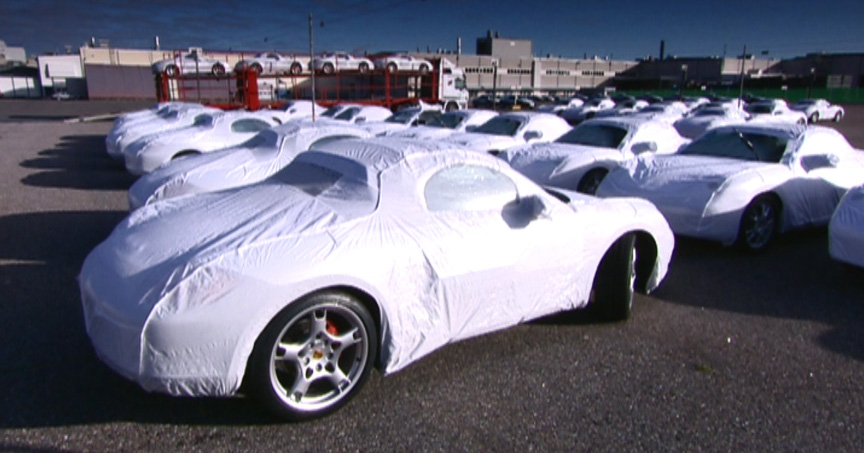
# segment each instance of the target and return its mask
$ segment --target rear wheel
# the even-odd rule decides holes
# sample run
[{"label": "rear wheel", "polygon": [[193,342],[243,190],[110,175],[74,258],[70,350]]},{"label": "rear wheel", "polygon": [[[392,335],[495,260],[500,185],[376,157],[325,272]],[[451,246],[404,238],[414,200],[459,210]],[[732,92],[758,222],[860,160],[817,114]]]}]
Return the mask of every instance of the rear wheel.
[{"label": "rear wheel", "polygon": [[809,122],[810,124],[814,124],[819,121],[819,116],[818,112],[815,112],[811,114],[809,118]]},{"label": "rear wheel", "polygon": [[593,298],[590,305],[598,316],[607,321],[621,321],[629,318],[632,312],[632,304],[635,281],[635,263],[636,259],[635,244],[635,235],[627,234],[617,240],[607,252],[601,261],[596,273],[593,286]]},{"label": "rear wheel", "polygon": [[397,72],[398,68],[396,64],[394,63],[388,63],[386,67],[388,73],[393,74]]},{"label": "rear wheel", "polygon": [[176,65],[170,65],[165,68],[164,72],[165,72],[167,76],[171,77],[175,77],[178,73],[178,69]]},{"label": "rear wheel", "polygon": [[256,342],[248,364],[249,389],[257,399],[281,418],[292,420],[306,420],[321,417],[342,407],[359,391],[370,373],[376,357],[378,337],[374,321],[366,308],[354,298],[341,292],[321,292],[307,297],[291,304],[271,321]]},{"label": "rear wheel", "polygon": [[293,63],[290,69],[290,73],[293,75],[297,75],[301,74],[302,70],[302,65],[298,63]]},{"label": "rear wheel", "polygon": [[363,62],[359,64],[358,69],[360,73],[367,73],[369,70],[369,66],[367,63]]},{"label": "rear wheel", "polygon": [[428,74],[430,71],[430,67],[424,64],[420,66],[420,70],[419,68],[421,74],[424,75]]},{"label": "rear wheel", "polygon": [[214,64],[211,69],[213,75],[218,76],[224,75],[226,71],[224,67],[220,64]]},{"label": "rear wheel", "polygon": [[323,73],[328,74],[333,74],[334,72],[334,68],[333,64],[329,63],[325,63],[322,68]]},{"label": "rear wheel", "polygon": [[585,174],[578,184],[577,189],[578,192],[590,195],[595,195],[600,185],[607,174],[608,170],[602,168],[598,168],[592,170]]},{"label": "rear wheel", "polygon": [[780,209],[778,204],[772,197],[763,195],[753,200],[745,209],[741,219],[737,242],[743,249],[750,251],[760,251],[765,249],[770,243],[774,237],[778,229],[778,225]]},{"label": "rear wheel", "polygon": [[834,122],[839,122],[841,121],[843,117],[843,113],[838,111],[834,116],[833,119]]},{"label": "rear wheel", "polygon": [[255,63],[250,66],[250,69],[259,75],[263,72],[263,69],[261,65],[256,63]]}]

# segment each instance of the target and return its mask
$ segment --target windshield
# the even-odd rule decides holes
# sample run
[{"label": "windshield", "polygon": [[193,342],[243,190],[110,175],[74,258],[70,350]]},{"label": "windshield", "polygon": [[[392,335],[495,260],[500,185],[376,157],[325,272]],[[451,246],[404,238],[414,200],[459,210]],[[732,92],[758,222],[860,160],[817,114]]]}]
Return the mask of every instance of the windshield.
[{"label": "windshield", "polygon": [[685,155],[697,155],[766,162],[779,163],[786,149],[787,140],[780,137],[750,132],[740,132],[736,130],[711,131],[684,148],[679,153]]},{"label": "windshield", "polygon": [[334,106],[329,108],[321,114],[321,116],[332,117],[333,117],[339,112],[343,110],[343,106]]},{"label": "windshield", "polygon": [[796,103],[800,106],[806,106],[813,105],[817,104],[815,100],[802,100]]},{"label": "windshield", "polygon": [[276,150],[278,151],[281,140],[281,135],[272,130],[265,130],[260,132],[239,146],[240,147],[250,149],[254,156],[259,159],[272,157]]},{"label": "windshield", "polygon": [[295,187],[338,211],[357,213],[364,213],[373,211],[377,205],[378,192],[376,179],[367,175],[367,168],[360,163],[345,157],[314,151],[308,151],[298,155],[291,163],[271,177],[270,181]]},{"label": "windshield", "polygon": [[510,136],[514,136],[524,122],[520,119],[509,117],[496,117],[479,126],[474,132],[493,135]]},{"label": "windshield", "polygon": [[334,118],[338,120],[351,121],[360,111],[360,107],[352,107],[347,109],[346,109],[340,113],[336,114]]},{"label": "windshield", "polygon": [[768,105],[751,105],[746,108],[747,111],[751,113],[762,114],[770,114],[773,110],[772,106]]},{"label": "windshield", "polygon": [[464,116],[457,113],[451,112],[432,118],[427,121],[426,126],[451,129],[455,129],[465,120]]},{"label": "windshield", "polygon": [[385,122],[403,124],[409,124],[414,117],[417,113],[417,110],[413,109],[407,109],[396,113],[385,119]]},{"label": "windshield", "polygon": [[617,149],[627,135],[626,129],[610,125],[584,123],[571,130],[554,141],[562,143]]},{"label": "windshield", "polygon": [[707,116],[724,116],[726,115],[726,111],[721,109],[715,109],[711,108],[713,109],[703,109],[697,112],[694,116],[704,117]]}]

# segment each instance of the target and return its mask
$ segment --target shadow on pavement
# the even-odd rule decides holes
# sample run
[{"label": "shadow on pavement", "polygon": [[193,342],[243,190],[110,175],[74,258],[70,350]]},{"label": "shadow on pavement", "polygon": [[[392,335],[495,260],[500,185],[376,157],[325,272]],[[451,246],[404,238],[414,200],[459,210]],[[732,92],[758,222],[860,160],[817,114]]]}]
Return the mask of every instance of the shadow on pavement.
[{"label": "shadow on pavement", "polygon": [[4,315],[4,328],[0,333],[0,388],[4,389],[0,398],[0,428],[59,426],[120,421],[195,424],[241,424],[274,422],[256,406],[246,399],[197,399],[150,395],[113,372],[96,357],[85,331],[76,277],[87,253],[106,237],[114,227],[128,213],[120,211],[93,212],[43,212],[0,217],[0,231],[15,240],[0,241],[0,308]]},{"label": "shadow on pavement", "polygon": [[104,135],[64,136],[56,148],[39,152],[40,157],[23,161],[19,164],[25,168],[45,170],[28,175],[22,179],[22,183],[29,186],[56,188],[68,188],[92,190],[126,190],[135,181],[136,177],[126,172],[123,162],[109,157],[105,150]]},{"label": "shadow on pavement", "polygon": [[763,253],[754,254],[727,248],[714,243],[676,236],[676,247],[667,278],[654,294],[658,298],[679,304],[750,315],[821,322],[831,326],[833,330],[819,338],[820,345],[827,349],[858,360],[864,360],[864,338],[861,327],[864,323],[864,280],[831,259],[828,253],[826,228],[798,231],[782,236]]}]

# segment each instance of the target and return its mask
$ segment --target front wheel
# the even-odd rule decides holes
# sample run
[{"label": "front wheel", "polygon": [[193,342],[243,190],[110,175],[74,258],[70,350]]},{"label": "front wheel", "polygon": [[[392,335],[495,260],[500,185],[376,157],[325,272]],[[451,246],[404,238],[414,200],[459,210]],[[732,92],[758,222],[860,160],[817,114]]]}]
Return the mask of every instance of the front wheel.
[{"label": "front wheel", "polygon": [[590,171],[581,179],[577,187],[578,192],[590,195],[595,195],[600,185],[608,172],[606,169],[598,168]]},{"label": "front wheel", "polygon": [[369,66],[368,64],[364,62],[359,64],[358,69],[360,73],[367,73],[369,70]]},{"label": "front wheel", "polygon": [[386,67],[388,73],[393,74],[394,74],[397,72],[398,68],[396,64],[394,63],[388,63]]},{"label": "front wheel", "polygon": [[165,74],[169,77],[175,77],[178,73],[179,72],[177,66],[173,65],[170,65],[165,68]]},{"label": "front wheel", "polygon": [[778,229],[779,212],[780,210],[777,203],[773,198],[766,196],[761,196],[753,200],[745,209],[741,219],[737,242],[739,246],[748,251],[758,252],[765,249],[774,237]]},{"label": "front wheel", "polygon": [[250,66],[250,69],[258,75],[262,74],[263,70],[263,67],[259,64],[255,63]]},{"label": "front wheel", "polygon": [[302,70],[302,66],[298,63],[293,63],[291,66],[290,70],[290,74],[294,75],[298,75],[301,74]]},{"label": "front wheel", "polygon": [[809,118],[809,122],[810,124],[814,124],[818,122],[819,120],[819,116],[818,112],[814,112]]},{"label": "front wheel", "polygon": [[224,75],[226,71],[224,67],[220,64],[214,64],[211,69],[213,75],[218,76]]},{"label": "front wheel", "polygon": [[841,121],[843,117],[843,113],[838,111],[838,112],[834,114],[833,121],[836,123]]},{"label": "front wheel", "polygon": [[635,238],[634,234],[628,234],[618,239],[606,253],[601,261],[596,273],[593,286],[593,298],[590,305],[600,318],[606,321],[622,321],[628,319],[632,312],[632,304],[635,282],[635,263],[636,259]]},{"label": "front wheel", "polygon": [[259,401],[280,417],[289,420],[308,420],[324,416],[342,407],[359,391],[370,373],[376,357],[378,338],[375,324],[367,309],[353,297],[341,292],[321,292],[307,297],[291,304],[271,321],[256,342],[248,364],[249,389]]},{"label": "front wheel", "polygon": [[335,70],[333,64],[329,63],[325,63],[322,68],[323,73],[326,74],[333,74]]},{"label": "front wheel", "polygon": [[430,71],[430,67],[425,64],[420,66],[420,71],[421,75],[425,75],[429,73]]}]

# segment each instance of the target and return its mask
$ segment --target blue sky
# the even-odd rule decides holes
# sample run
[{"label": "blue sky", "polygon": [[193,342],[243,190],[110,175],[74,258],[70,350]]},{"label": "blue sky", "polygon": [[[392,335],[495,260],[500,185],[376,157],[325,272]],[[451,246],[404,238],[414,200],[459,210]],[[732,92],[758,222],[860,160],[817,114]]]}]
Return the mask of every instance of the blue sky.
[{"label": "blue sky", "polygon": [[271,50],[308,52],[308,14],[313,13],[315,50],[345,50],[359,53],[392,50],[456,49],[457,38],[462,37],[463,53],[475,53],[476,39],[495,29],[501,37],[533,40],[534,55],[578,58],[595,55],[621,59],[632,59],[659,54],[659,42],[665,39],[667,55],[692,56],[738,55],[746,43],[749,52],[781,58],[798,56],[813,52],[864,52],[864,0],[837,0],[826,2],[791,0],[681,0],[653,1],[573,0],[569,1],[489,0],[319,0],[307,1],[283,0],[157,0],[123,1],[101,0],[0,0],[0,38],[11,46],[24,47],[30,56],[48,52],[62,52],[67,44],[76,49],[91,38],[109,39],[113,47],[150,48],[158,34],[163,49],[183,49],[193,46],[216,50]]}]

